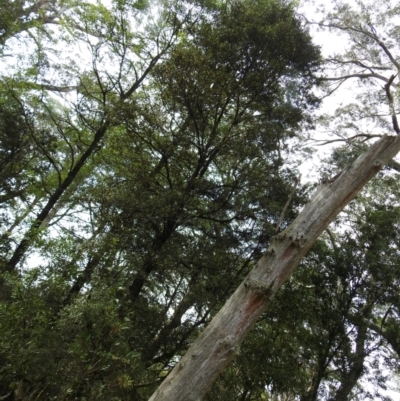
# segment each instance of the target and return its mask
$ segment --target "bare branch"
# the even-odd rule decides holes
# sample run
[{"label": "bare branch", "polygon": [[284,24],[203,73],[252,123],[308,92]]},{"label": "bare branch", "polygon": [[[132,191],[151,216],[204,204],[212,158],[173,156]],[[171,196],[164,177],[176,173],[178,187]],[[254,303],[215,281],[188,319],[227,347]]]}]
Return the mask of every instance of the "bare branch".
[{"label": "bare branch", "polygon": [[382,49],[396,68],[399,72],[400,70],[400,65],[393,56],[389,49],[386,46],[378,37],[374,32],[372,33],[369,32],[364,30],[364,29],[347,26],[344,26],[333,24],[311,23],[315,24],[329,28],[333,28],[345,31],[351,31],[363,34],[364,35],[369,37],[375,41]]},{"label": "bare branch", "polygon": [[374,34],[375,38],[374,38],[378,44],[384,51],[391,61],[396,67],[399,72],[400,70],[400,65],[393,56],[389,50],[383,42],[375,35]]},{"label": "bare branch", "polygon": [[341,80],[338,85],[337,85],[327,93],[323,96],[319,97],[319,100],[322,100],[328,97],[333,94],[336,90],[340,88],[340,87],[345,81],[346,80]]},{"label": "bare branch", "polygon": [[[355,74],[351,74],[338,77],[331,77],[323,78],[325,77],[319,78],[323,81],[338,81],[343,80],[343,81],[350,78],[361,78],[359,79],[375,78],[384,81],[386,84],[389,80],[389,79],[379,74],[373,73],[353,73]],[[391,81],[392,85],[393,81]]]},{"label": "bare branch", "polygon": [[330,239],[330,241],[335,252],[336,253],[338,253],[338,249],[335,241],[336,241],[335,237],[331,230],[327,227],[325,230],[327,233]]},{"label": "bare branch", "polygon": [[390,87],[393,81],[398,74],[393,74],[387,83],[384,87],[386,92],[389,104],[390,111],[392,118],[393,128],[397,135],[400,135],[400,129],[397,118],[394,106],[394,102],[393,97],[390,91]]},{"label": "bare branch", "polygon": [[293,198],[296,191],[296,189],[299,183],[301,178],[301,173],[298,177],[297,176],[293,185],[291,193],[290,193],[286,203],[285,204],[279,217],[274,233],[276,234],[279,232],[280,226],[286,214],[288,208]]},{"label": "bare branch", "polygon": [[337,142],[341,142],[341,141],[345,142],[353,140],[357,138],[363,138],[367,139],[378,138],[382,138],[383,135],[362,134],[358,134],[347,138],[334,139],[330,140],[318,140],[316,139],[312,141],[317,142],[323,142],[316,145],[318,146],[322,146],[333,143]]},{"label": "bare branch", "polygon": [[72,92],[77,90],[78,88],[78,86],[59,86],[47,84],[42,84],[40,85],[41,89],[43,89],[48,90],[53,92],[66,93]]},{"label": "bare branch", "polygon": [[366,69],[372,72],[375,70],[388,71],[392,71],[392,68],[383,66],[370,66],[365,64],[359,60],[352,59],[348,60],[340,60],[336,58],[327,58],[326,61],[343,65],[346,64],[352,64]]}]

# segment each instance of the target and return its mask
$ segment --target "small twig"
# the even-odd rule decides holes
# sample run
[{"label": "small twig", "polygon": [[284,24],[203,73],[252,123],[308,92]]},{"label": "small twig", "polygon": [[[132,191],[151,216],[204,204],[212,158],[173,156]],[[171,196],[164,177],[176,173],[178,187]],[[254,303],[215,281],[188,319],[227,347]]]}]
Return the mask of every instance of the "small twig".
[{"label": "small twig", "polygon": [[391,311],[392,310],[392,306],[391,305],[385,313],[384,317],[382,319],[381,326],[381,330],[383,330],[383,326],[385,323],[386,319]]},{"label": "small twig", "polygon": [[161,378],[160,378],[156,380],[151,382],[140,384],[133,385],[133,387],[138,388],[147,387],[158,383],[163,379]]},{"label": "small twig", "polygon": [[299,183],[301,178],[301,174],[300,173],[298,177],[296,177],[292,190],[284,207],[279,217],[274,233],[276,234],[279,232],[280,226],[284,218],[288,208],[293,198],[297,187]]},{"label": "small twig", "polygon": [[341,60],[333,57],[331,58],[326,59],[327,62],[329,62],[341,65],[347,64],[351,64],[356,65],[362,68],[364,68],[368,70],[372,73],[374,73],[374,70],[388,71],[392,71],[393,69],[389,67],[372,65],[373,66],[369,66],[361,62],[362,61],[352,59],[348,60]]},{"label": "small twig", "polygon": [[328,97],[334,93],[346,80],[344,79],[340,81],[338,85],[337,85],[331,90],[323,96],[320,97],[317,99],[322,100]]}]

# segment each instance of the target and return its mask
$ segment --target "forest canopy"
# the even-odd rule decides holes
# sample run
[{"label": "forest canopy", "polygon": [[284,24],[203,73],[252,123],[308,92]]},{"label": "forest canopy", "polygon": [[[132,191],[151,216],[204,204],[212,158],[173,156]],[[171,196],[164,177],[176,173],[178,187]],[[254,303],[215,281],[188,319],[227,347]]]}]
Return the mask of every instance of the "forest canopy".
[{"label": "forest canopy", "polygon": [[[349,51],[328,58],[322,56],[309,31],[314,25],[301,14],[295,2],[272,0],[194,1],[147,1],[115,0],[107,2],[3,0],[0,25],[0,400],[148,400],[236,289],[256,267],[258,262],[320,188],[329,187],[376,138],[400,133],[397,120],[399,56],[398,47],[399,28],[394,24],[400,8],[358,3],[353,8],[340,3],[318,23],[321,29],[337,30],[348,35]],[[211,400],[316,400],[385,399],[388,379],[397,376],[400,356],[399,295],[399,223],[397,161],[375,168],[377,175],[317,241],[256,322],[231,363],[222,371],[204,399]],[[319,168],[321,180],[313,185],[299,180],[299,164],[318,143],[339,142]],[[327,117],[316,113],[324,98],[343,86],[359,79],[358,99]],[[322,126],[329,134],[328,138],[317,135]]]}]

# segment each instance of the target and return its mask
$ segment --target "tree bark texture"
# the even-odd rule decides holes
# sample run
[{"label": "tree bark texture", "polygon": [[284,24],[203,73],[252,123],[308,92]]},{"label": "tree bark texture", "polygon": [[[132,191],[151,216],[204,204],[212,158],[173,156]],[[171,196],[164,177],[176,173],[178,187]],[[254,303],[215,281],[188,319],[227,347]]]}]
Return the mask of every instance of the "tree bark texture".
[{"label": "tree bark texture", "polygon": [[375,143],[363,154],[331,181],[319,186],[312,198],[292,224],[284,231],[273,237],[269,248],[253,269],[199,337],[191,346],[185,355],[170,373],[148,401],[200,401],[208,391],[221,372],[227,367],[239,350],[240,345],[252,327],[271,302],[277,291],[289,277],[321,234],[340,212],[359,192],[370,179],[400,151],[400,136],[384,136]]}]

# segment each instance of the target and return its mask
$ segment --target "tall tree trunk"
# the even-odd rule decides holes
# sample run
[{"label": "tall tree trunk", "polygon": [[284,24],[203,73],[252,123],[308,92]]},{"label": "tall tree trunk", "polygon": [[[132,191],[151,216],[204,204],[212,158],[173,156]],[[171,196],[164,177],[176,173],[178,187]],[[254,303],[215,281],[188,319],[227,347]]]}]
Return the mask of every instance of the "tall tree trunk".
[{"label": "tall tree trunk", "polygon": [[240,345],[261,314],[271,302],[277,291],[290,276],[299,263],[323,231],[346,205],[352,200],[369,180],[400,151],[400,137],[385,136],[374,144],[350,166],[329,182],[320,186],[311,200],[295,220],[286,230],[274,237],[268,250],[203,332],[151,397],[149,401],[198,401],[202,399],[221,372],[225,369],[237,353]]}]

